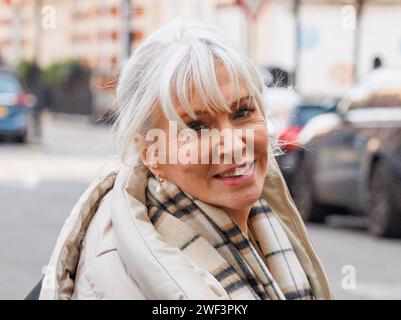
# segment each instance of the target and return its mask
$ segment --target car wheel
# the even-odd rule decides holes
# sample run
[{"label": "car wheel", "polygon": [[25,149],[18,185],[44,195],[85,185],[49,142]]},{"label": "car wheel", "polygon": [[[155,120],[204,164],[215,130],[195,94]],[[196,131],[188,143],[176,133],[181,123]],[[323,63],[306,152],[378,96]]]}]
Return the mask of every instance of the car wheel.
[{"label": "car wheel", "polygon": [[390,189],[392,176],[388,170],[382,162],[379,162],[374,165],[371,175],[369,190],[369,194],[367,202],[367,223],[369,232],[374,235],[386,237],[401,237],[401,214],[397,211],[390,198]]},{"label": "car wheel", "polygon": [[316,203],[314,198],[314,194],[311,170],[306,159],[301,157],[297,171],[293,177],[292,192],[292,196],[295,203],[302,218],[306,222],[316,222],[320,223],[324,222],[325,218],[323,210]]}]

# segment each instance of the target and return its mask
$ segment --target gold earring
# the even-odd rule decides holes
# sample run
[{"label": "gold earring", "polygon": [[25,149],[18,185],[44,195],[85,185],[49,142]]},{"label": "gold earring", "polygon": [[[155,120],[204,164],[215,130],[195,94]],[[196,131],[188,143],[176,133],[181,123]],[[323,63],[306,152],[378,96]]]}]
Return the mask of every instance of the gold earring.
[{"label": "gold earring", "polygon": [[156,192],[160,194],[161,192],[162,194],[162,183],[164,182],[165,178],[160,179],[160,175],[158,172],[157,176],[157,180],[159,184],[157,187]]}]

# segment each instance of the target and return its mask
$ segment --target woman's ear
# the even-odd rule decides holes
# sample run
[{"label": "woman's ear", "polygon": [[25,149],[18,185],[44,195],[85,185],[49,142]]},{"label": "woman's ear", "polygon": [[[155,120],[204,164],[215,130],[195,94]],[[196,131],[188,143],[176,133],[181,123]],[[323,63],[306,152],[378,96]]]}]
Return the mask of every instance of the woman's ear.
[{"label": "woman's ear", "polygon": [[136,150],[136,151],[144,165],[148,167],[148,160],[150,159],[147,159],[147,148],[145,143],[144,142],[144,138],[141,134],[137,133],[138,134],[135,134],[133,139]]},{"label": "woman's ear", "polygon": [[160,166],[155,160],[157,160],[148,152],[148,148],[146,143],[144,142],[144,138],[141,134],[136,134],[134,137],[134,143],[136,147],[136,151],[138,154],[142,162],[155,176],[160,173],[159,172]]}]

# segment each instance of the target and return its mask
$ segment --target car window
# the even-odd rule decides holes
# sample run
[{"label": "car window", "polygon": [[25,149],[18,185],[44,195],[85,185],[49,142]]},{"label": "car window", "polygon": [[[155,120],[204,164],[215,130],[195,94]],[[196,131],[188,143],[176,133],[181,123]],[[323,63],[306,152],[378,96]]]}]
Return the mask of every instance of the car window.
[{"label": "car window", "polygon": [[289,120],[289,124],[295,126],[304,127],[307,122],[314,117],[328,112],[328,110],[329,109],[318,106],[301,106],[297,108],[295,108],[295,109]]},{"label": "car window", "polygon": [[19,81],[15,75],[8,73],[3,73],[0,73],[0,93],[15,93],[21,91],[21,86]]}]

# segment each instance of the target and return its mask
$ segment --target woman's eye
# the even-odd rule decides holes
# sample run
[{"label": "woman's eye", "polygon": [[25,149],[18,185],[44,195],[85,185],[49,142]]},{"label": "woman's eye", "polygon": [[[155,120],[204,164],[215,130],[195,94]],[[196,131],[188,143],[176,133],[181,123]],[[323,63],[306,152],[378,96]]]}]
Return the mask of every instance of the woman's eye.
[{"label": "woman's eye", "polygon": [[239,109],[237,113],[235,114],[234,119],[243,119],[248,117],[249,115],[253,110],[253,108],[249,107],[244,107],[240,109]]},{"label": "woman's eye", "polygon": [[197,121],[193,122],[189,124],[188,125],[189,128],[199,133],[201,132],[201,130],[206,128],[206,126],[205,126],[200,122]]}]

